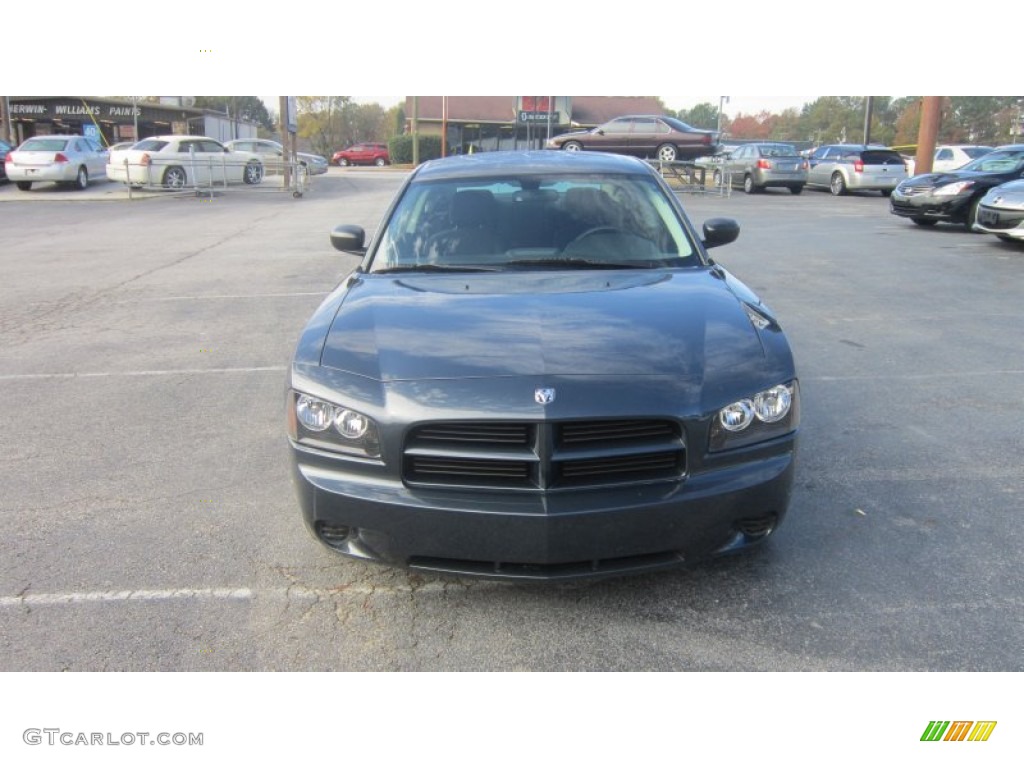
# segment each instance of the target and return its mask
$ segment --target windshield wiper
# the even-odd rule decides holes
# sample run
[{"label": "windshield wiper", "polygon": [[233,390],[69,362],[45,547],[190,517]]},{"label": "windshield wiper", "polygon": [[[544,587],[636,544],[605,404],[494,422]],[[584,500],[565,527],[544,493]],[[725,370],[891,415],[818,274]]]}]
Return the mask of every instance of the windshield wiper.
[{"label": "windshield wiper", "polygon": [[417,272],[491,272],[498,271],[493,267],[488,267],[469,265],[420,264],[416,265],[410,265],[398,266],[375,270],[374,274]]},{"label": "windshield wiper", "polygon": [[515,260],[506,262],[505,266],[511,268],[525,267],[530,268],[576,269],[642,269],[654,267],[654,263],[648,261],[614,262],[573,257],[574,258],[555,258]]}]

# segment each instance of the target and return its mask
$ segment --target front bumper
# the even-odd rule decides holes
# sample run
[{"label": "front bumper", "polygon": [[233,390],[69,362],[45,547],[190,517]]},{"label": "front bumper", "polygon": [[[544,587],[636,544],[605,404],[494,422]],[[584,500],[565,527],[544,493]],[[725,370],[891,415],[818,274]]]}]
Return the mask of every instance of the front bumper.
[{"label": "front bumper", "polygon": [[525,492],[482,490],[415,488],[370,472],[348,471],[332,457],[291,444],[294,481],[306,525],[318,540],[341,554],[430,572],[516,580],[559,580],[647,571],[697,561],[756,543],[768,536],[783,519],[789,502],[793,480],[796,433],[733,452],[744,458],[675,481],[567,491]]},{"label": "front bumper", "polygon": [[970,194],[949,196],[937,196],[927,193],[921,193],[913,195],[902,194],[898,191],[894,191],[890,197],[890,212],[902,217],[941,221],[960,222],[965,221],[971,198]]},{"label": "front bumper", "polygon": [[1000,208],[995,208],[981,204],[978,209],[977,218],[973,227],[975,231],[993,234],[1007,238],[1024,240],[1024,209],[1012,210]]}]

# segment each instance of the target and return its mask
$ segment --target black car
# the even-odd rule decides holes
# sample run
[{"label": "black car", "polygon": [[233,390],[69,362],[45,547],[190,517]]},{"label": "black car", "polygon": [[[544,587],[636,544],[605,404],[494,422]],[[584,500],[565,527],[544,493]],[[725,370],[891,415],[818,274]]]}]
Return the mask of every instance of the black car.
[{"label": "black car", "polygon": [[534,151],[468,154],[425,163],[408,178],[368,247],[361,227],[340,225],[330,236],[337,249],[363,255],[362,263],[322,304],[303,331],[291,366],[287,409],[294,482],[306,524],[320,542],[345,555],[427,571],[511,579],[561,579],[657,569],[743,548],[767,538],[782,521],[790,501],[799,418],[799,388],[791,350],[774,314],[743,284],[709,257],[706,249],[733,241],[740,229],[731,219],[710,219],[699,236],[658,172],[638,159],[606,154]]},{"label": "black car", "polygon": [[891,212],[896,215],[909,218],[916,224],[930,227],[940,221],[963,224],[970,232],[976,220],[979,203],[989,189],[1017,179],[1024,178],[1024,144],[1001,146],[954,171],[916,175],[897,185],[890,199]]}]

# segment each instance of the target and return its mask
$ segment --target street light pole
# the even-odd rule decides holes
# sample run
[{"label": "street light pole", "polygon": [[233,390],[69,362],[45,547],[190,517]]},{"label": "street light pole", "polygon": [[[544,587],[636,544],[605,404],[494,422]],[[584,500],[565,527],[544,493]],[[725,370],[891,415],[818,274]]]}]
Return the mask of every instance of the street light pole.
[{"label": "street light pole", "polygon": [[720,101],[718,113],[717,118],[717,131],[719,135],[719,139],[721,139],[723,110],[725,103],[729,103],[729,96],[720,96]]}]

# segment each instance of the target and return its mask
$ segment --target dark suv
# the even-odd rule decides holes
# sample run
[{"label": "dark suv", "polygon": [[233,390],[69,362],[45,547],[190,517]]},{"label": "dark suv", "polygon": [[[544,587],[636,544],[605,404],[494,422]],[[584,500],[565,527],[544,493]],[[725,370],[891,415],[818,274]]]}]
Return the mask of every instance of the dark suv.
[{"label": "dark suv", "polygon": [[857,144],[840,144],[817,147],[808,158],[809,165],[807,186],[827,188],[835,195],[842,195],[851,190],[875,190],[886,196],[890,195],[897,185],[907,177],[906,165],[901,155],[893,149],[881,146]]},{"label": "dark suv", "polygon": [[968,231],[972,231],[980,201],[987,191],[996,186],[1024,177],[1024,144],[1001,146],[954,171],[924,174],[909,178],[897,187],[890,200],[891,213],[909,218],[917,225],[930,226],[942,221],[963,224]]}]

